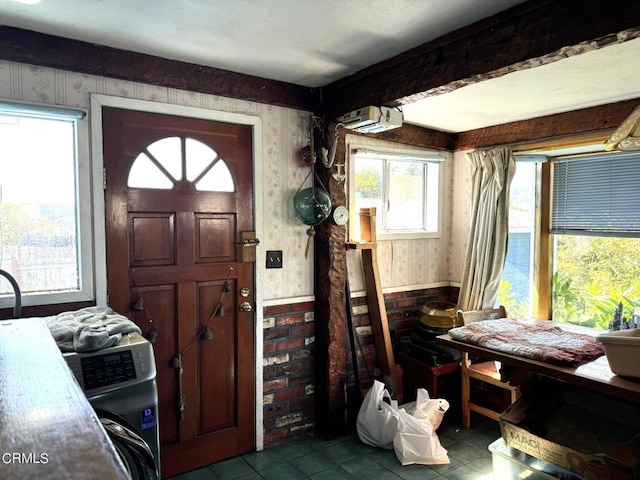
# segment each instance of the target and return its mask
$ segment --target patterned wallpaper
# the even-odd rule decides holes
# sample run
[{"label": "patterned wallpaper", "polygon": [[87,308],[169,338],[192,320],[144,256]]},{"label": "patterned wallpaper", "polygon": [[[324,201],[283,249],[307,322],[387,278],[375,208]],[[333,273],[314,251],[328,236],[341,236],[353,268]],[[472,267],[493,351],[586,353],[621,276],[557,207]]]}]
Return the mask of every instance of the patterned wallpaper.
[{"label": "patterned wallpaper", "polygon": [[[449,267],[453,250],[449,248],[452,235],[452,201],[454,176],[452,172],[454,165],[453,155],[448,152],[434,152],[445,155],[446,159],[441,169],[443,186],[442,230],[439,238],[432,238],[397,240],[378,240],[378,264],[382,286],[385,291],[392,291],[449,285],[450,274]],[[360,295],[364,290],[364,284],[360,251],[349,250],[347,258],[352,292]],[[347,145],[355,145],[367,147],[392,148],[399,145],[363,136],[346,135]]]},{"label": "patterned wallpaper", "polygon": [[[305,257],[307,227],[297,219],[292,203],[293,196],[307,175],[308,169],[299,165],[295,158],[298,150],[307,143],[308,119],[309,112],[205,94],[11,62],[0,61],[0,98],[37,103],[55,104],[78,108],[89,109],[91,93],[258,116],[262,121],[262,153],[257,157],[262,159],[263,179],[256,179],[262,182],[262,205],[263,231],[258,233],[261,250],[283,250],[283,269],[265,269],[263,291],[264,303],[273,304],[308,300],[313,294],[313,250]],[[459,245],[469,218],[462,213],[465,209],[465,203],[453,198],[458,194],[464,196],[464,185],[457,185],[458,173],[464,173],[464,166],[457,165],[459,159],[449,154],[444,166],[445,193],[443,215],[443,235],[438,239],[380,241],[378,258],[383,286],[387,290],[449,283],[449,279],[458,282],[461,275]],[[361,270],[355,253],[350,252],[349,265],[353,280],[352,291],[356,293],[363,289]],[[358,138],[358,143],[378,144],[379,140]],[[264,262],[265,258],[258,258],[258,262]]]},{"label": "patterned wallpaper", "polygon": [[452,285],[459,286],[461,281],[464,267],[464,258],[466,250],[470,221],[471,183],[469,164],[467,157],[468,151],[458,151],[453,154],[453,167],[452,176],[454,180],[451,184],[452,188],[451,197],[450,215],[451,229],[450,243],[448,248],[449,252],[448,271],[447,277]]}]

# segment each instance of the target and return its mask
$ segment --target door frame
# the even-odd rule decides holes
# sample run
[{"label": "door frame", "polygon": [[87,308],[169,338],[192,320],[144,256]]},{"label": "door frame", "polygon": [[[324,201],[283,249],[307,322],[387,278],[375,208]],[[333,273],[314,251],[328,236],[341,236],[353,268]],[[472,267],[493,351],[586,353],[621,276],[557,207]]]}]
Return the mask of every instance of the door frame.
[{"label": "door frame", "polygon": [[[106,241],[105,224],[103,138],[102,107],[109,107],[216,121],[252,126],[252,143],[254,226],[258,238],[263,226],[262,183],[262,119],[258,116],[228,112],[188,106],[162,103],[100,94],[90,94],[91,169],[93,205],[95,282],[96,305],[107,305]],[[255,271],[255,346],[255,443],[257,452],[264,449],[263,417],[263,291],[258,286],[263,284],[265,264],[256,260]],[[260,243],[256,247],[256,259],[264,258],[263,247]]]}]

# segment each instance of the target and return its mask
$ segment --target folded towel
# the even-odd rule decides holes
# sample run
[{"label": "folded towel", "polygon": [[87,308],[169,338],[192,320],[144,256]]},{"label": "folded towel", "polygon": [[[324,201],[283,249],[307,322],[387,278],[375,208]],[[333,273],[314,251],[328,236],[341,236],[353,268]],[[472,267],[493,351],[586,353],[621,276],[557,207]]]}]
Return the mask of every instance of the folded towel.
[{"label": "folded towel", "polygon": [[97,307],[89,307],[74,311],[64,312],[44,319],[61,352],[87,352],[99,350],[116,345],[124,334],[133,332],[141,334],[140,328],[128,318],[116,313],[109,307],[95,306]]}]

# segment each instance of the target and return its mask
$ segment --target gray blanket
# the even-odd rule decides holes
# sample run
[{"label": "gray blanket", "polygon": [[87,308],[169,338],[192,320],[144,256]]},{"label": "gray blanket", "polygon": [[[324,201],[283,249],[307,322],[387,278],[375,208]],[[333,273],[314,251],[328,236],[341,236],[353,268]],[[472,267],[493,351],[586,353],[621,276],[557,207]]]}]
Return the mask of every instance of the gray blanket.
[{"label": "gray blanket", "polygon": [[116,345],[124,334],[133,332],[141,334],[140,328],[127,318],[114,312],[110,307],[89,307],[74,311],[65,312],[44,319],[61,352],[88,352],[102,349]]}]

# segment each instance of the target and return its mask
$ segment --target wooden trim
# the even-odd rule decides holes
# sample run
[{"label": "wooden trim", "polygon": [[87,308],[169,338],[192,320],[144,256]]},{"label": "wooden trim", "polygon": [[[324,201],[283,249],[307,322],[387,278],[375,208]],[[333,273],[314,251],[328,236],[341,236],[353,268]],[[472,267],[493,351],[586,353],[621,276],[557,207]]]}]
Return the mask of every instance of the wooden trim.
[{"label": "wooden trim", "polygon": [[148,84],[228,97],[255,102],[302,109],[311,111],[316,105],[315,91],[311,88],[205,66],[199,65],[133,52],[6,26],[0,26],[0,59],[16,62],[144,83]]},{"label": "wooden trim", "polygon": [[603,143],[614,129],[608,129],[603,131],[587,132],[583,134],[577,133],[574,135],[555,137],[534,141],[517,144],[513,146],[514,153],[523,153],[577,147],[588,145],[595,145]]},{"label": "wooden trim", "polygon": [[533,314],[535,318],[552,319],[552,306],[551,297],[552,293],[553,253],[552,237],[550,231],[551,205],[551,191],[552,179],[551,164],[547,162],[539,166],[536,184],[536,229],[539,234],[534,236],[533,306]]},{"label": "wooden trim", "polygon": [[356,132],[352,130],[346,130],[349,135],[357,135],[392,142],[399,143],[405,146],[414,146],[433,149],[451,151],[455,148],[454,138],[453,134],[430,129],[421,126],[409,124],[404,124],[399,128],[375,134],[364,134]]},{"label": "wooden trim", "polygon": [[[516,122],[459,133],[454,137],[455,145],[455,150],[463,150],[504,145],[514,146],[517,151],[529,151],[542,148],[575,146],[580,144],[604,142],[608,137],[637,106],[640,101],[639,98],[610,104],[587,108]],[[584,136],[578,135],[585,132]]]}]

